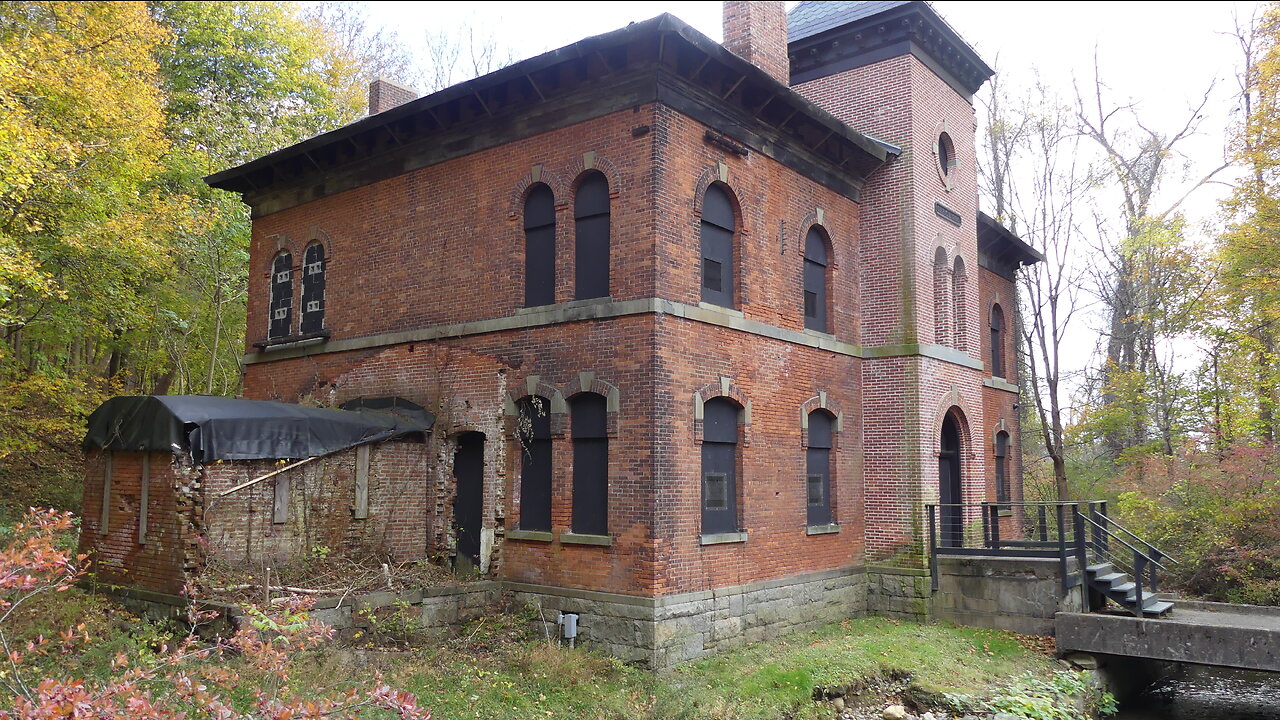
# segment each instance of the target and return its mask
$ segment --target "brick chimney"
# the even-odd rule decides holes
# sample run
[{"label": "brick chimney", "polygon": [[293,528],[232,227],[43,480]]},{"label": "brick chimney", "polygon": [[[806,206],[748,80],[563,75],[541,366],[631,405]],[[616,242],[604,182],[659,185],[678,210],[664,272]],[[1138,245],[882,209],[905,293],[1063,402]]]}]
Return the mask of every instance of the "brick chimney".
[{"label": "brick chimney", "polygon": [[369,84],[369,115],[374,115],[411,101],[417,98],[417,94],[415,90],[381,78],[376,78]]},{"label": "brick chimney", "polygon": [[790,85],[790,70],[788,54],[788,28],[784,2],[736,0],[726,0],[723,4],[724,47],[765,71],[785,85]]}]

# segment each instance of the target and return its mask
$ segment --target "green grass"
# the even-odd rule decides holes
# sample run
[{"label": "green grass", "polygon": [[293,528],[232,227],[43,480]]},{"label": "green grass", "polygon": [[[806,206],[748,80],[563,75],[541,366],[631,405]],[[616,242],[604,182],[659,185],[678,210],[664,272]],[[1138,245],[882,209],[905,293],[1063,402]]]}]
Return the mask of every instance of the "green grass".
[{"label": "green grass", "polygon": [[915,703],[941,705],[943,692],[988,696],[1024,673],[1047,677],[1059,666],[1046,654],[1023,647],[1015,634],[869,618],[849,621],[726,652],[658,673],[642,670],[586,649],[557,649],[512,627],[486,619],[501,637],[463,645],[449,643],[407,654],[323,655],[306,670],[318,677],[353,677],[349,663],[383,671],[391,682],[414,693],[441,718],[539,718],[605,720],[642,717],[675,720],[757,720],[830,718],[830,705],[813,700],[814,688],[860,688],[887,678]]},{"label": "green grass", "polygon": [[[851,696],[869,685],[868,703],[880,703],[885,692],[925,707],[941,706],[944,693],[963,693],[979,698],[992,696],[1021,676],[1048,677],[1058,668],[1055,660],[1008,633],[871,618],[852,620],[707,657],[664,672],[649,672],[585,648],[564,650],[548,643],[529,612],[518,614],[496,614],[462,627],[456,638],[417,639],[415,650],[397,652],[332,646],[299,654],[289,686],[314,697],[349,688],[368,688],[376,671],[392,686],[415,693],[439,720],[484,719],[617,720],[637,718],[676,720],[825,720],[833,714],[829,704],[813,700],[815,688],[851,688]],[[99,680],[109,673],[109,660],[116,652],[143,655],[162,643],[161,629],[114,609],[108,601],[73,588],[22,619],[17,637],[56,632],[56,628],[91,617],[96,642],[60,669]],[[247,705],[253,681],[231,693]]]}]

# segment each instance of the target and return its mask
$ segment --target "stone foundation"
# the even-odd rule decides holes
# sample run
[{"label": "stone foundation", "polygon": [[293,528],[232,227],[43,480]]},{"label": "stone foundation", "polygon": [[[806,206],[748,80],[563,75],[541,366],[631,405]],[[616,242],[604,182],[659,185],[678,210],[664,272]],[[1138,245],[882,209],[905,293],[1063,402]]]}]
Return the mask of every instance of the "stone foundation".
[{"label": "stone foundation", "polygon": [[503,583],[516,601],[538,607],[544,620],[553,624],[560,611],[579,614],[579,640],[624,660],[662,669],[712,652],[747,643],[755,642],[865,614],[866,608],[866,574],[862,568],[853,567],[725,588],[657,598],[649,598],[513,583]]},{"label": "stone foundation", "polygon": [[867,613],[914,621],[926,621],[930,615],[931,582],[928,570],[917,568],[903,568],[888,566],[869,566],[867,570]]},{"label": "stone foundation", "polygon": [[[1083,586],[1077,585],[1064,596],[1061,585],[1061,569],[1057,559],[982,557],[938,557],[939,588],[932,601],[933,618],[967,626],[1006,630],[1029,635],[1052,636],[1055,631],[1055,612],[1083,612]],[[1079,572],[1073,559],[1069,565],[1069,572]]]}]

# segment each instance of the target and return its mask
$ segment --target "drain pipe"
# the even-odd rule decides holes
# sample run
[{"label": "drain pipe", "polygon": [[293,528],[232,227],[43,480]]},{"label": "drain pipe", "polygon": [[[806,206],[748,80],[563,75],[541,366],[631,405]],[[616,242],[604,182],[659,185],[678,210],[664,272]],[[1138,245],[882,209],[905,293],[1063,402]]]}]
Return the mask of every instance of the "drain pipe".
[{"label": "drain pipe", "polygon": [[574,648],[577,635],[579,615],[575,613],[566,613],[560,612],[557,618],[557,624],[560,628],[560,638],[567,640],[570,649]]}]

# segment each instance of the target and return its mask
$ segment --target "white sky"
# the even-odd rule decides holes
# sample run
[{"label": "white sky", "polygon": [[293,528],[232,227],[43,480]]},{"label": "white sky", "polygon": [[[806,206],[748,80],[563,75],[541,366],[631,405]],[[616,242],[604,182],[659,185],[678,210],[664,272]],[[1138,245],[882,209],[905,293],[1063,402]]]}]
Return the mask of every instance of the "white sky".
[{"label": "white sky", "polygon": [[[939,0],[933,6],[1002,76],[1008,89],[1028,87],[1036,75],[1068,101],[1074,96],[1073,78],[1085,87],[1092,81],[1095,51],[1102,78],[1116,102],[1135,102],[1141,117],[1156,130],[1176,131],[1185,122],[1190,108],[1213,82],[1217,84],[1197,137],[1181,145],[1184,167],[1164,185],[1154,207],[1184,194],[1187,181],[1220,164],[1224,155],[1224,134],[1233,105],[1240,54],[1236,41],[1227,35],[1234,27],[1236,15],[1246,23],[1258,2],[1184,2],[1166,3],[1112,2],[966,2]],[[722,38],[721,2],[368,2],[371,22],[394,29],[404,43],[417,48],[427,34],[469,24],[482,34],[491,32],[499,47],[519,60],[670,11],[717,42]],[[1219,184],[1200,189],[1184,207],[1191,224],[1219,223],[1217,201],[1229,191]],[[1092,329],[1101,325],[1095,316],[1079,327],[1079,342],[1070,343],[1077,353],[1070,363],[1083,368],[1094,345]],[[1110,197],[1103,193],[1098,203],[1106,204]]]}]

